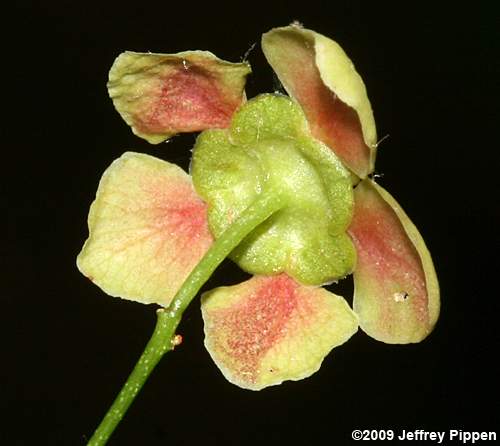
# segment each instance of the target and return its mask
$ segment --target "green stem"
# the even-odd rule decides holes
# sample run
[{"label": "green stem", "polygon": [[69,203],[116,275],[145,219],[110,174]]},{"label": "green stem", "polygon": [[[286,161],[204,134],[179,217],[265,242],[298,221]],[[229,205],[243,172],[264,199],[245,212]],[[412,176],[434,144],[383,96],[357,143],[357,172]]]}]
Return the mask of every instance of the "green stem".
[{"label": "green stem", "polygon": [[174,335],[183,313],[186,308],[215,270],[230,253],[249,233],[283,206],[283,202],[278,193],[265,193],[244,211],[240,217],[216,240],[187,278],[168,307],[157,311],[158,318],[154,332],[139,360],[113,403],[88,443],[88,446],[98,446],[105,445],[111,435],[160,359],[176,345]]},{"label": "green stem", "polygon": [[167,351],[171,350],[174,346],[172,339],[179,320],[171,317],[171,315],[162,308],[157,311],[157,323],[153,334],[147,344],[141,356],[120,392],[93,435],[87,444],[94,446],[105,444],[133,401],[147,379],[159,361]]}]

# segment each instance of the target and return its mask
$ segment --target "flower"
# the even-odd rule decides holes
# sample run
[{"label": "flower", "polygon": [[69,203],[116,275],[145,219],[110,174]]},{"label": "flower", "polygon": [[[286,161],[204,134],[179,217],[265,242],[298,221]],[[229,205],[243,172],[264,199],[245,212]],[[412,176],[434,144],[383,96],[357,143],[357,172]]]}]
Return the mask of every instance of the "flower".
[{"label": "flower", "polygon": [[[276,94],[263,94],[245,103],[243,88],[249,65],[224,62],[207,52],[188,52],[171,55],[125,53],[116,60],[110,72],[109,90],[118,111],[138,135],[155,144],[178,132],[202,130],[193,150],[192,178],[177,166],[147,155],[127,152],[105,171],[89,214],[89,237],[77,260],[80,270],[110,295],[167,307],[191,271],[224,233],[262,197],[280,197],[280,209],[256,228],[231,252],[231,258],[254,277],[238,285],[218,288],[202,295],[207,350],[228,380],[242,387],[256,390],[288,380],[302,379],[318,370],[324,357],[335,347],[345,342],[361,327],[374,338],[391,343],[420,342],[433,328],[439,309],[439,293],[432,261],[421,236],[393,198],[366,175],[373,171],[376,145],[375,125],[364,85],[349,59],[333,40],[294,25],[272,30],[263,36],[263,52],[292,98]],[[328,291],[321,286],[355,272],[354,312],[343,298]]]}]

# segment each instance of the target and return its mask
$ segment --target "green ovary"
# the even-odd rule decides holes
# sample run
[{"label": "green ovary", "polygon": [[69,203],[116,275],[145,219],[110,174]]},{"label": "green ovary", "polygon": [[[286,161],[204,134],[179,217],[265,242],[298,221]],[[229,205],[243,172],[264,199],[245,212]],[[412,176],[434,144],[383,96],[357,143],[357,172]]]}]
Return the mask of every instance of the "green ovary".
[{"label": "green ovary", "polygon": [[294,102],[284,96],[262,95],[250,101],[234,116],[232,129],[205,131],[199,136],[194,149],[192,171],[194,184],[198,192],[209,204],[209,223],[212,233],[217,237],[262,193],[280,193],[285,200],[286,206],[257,228],[232,252],[231,257],[243,269],[254,274],[273,274],[284,272],[302,283],[318,285],[339,279],[352,271],[355,260],[355,251],[350,239],[345,232],[352,218],[353,196],[349,173],[328,148],[311,137],[301,110]]}]

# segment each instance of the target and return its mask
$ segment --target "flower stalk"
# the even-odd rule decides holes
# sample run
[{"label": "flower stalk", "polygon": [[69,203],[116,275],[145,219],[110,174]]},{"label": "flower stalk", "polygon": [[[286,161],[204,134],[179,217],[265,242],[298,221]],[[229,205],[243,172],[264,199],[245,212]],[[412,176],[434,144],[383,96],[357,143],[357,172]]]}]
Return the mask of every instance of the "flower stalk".
[{"label": "flower stalk", "polygon": [[168,307],[157,309],[157,321],[155,329],[142,354],[121,390],[88,443],[88,446],[100,446],[105,445],[135,398],[162,357],[176,346],[175,331],[181,320],[183,312],[215,270],[239,243],[259,225],[284,206],[284,201],[279,193],[271,190],[261,194],[258,199],[243,212],[240,216],[213,244],[185,281]]}]

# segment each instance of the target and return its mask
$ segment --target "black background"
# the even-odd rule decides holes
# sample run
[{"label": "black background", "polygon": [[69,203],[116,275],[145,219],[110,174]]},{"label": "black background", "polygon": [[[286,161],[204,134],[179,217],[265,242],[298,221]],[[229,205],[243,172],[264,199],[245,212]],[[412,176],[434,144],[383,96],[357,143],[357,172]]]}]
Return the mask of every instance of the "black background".
[{"label": "black background", "polygon": [[[2,223],[6,224],[1,248],[3,357],[0,378],[1,444],[80,445],[88,439],[137,359],[155,324],[154,308],[109,297],[78,273],[74,261],[87,235],[86,216],[103,170],[127,149],[149,153],[187,167],[194,135],[179,136],[167,145],[151,146],[133,135],[114,110],[106,92],[107,71],[121,50],[172,52],[190,49],[209,49],[226,60],[239,61],[252,44],[258,42],[248,58],[254,69],[247,86],[248,97],[276,88],[271,69],[266,64],[258,44],[262,32],[295,20],[340,42],[365,80],[375,113],[379,136],[391,135],[381,144],[377,165],[380,183],[396,197],[421,231],[433,255],[442,290],[442,314],[436,329],[421,345],[393,346],[376,342],[361,332],[326,358],[320,371],[307,380],[282,384],[254,394],[227,383],[204,350],[201,315],[196,300],[187,311],[179,330],[185,343],[159,365],[109,443],[113,445],[350,444],[351,429],[497,430],[500,435],[498,396],[498,271],[496,233],[499,224],[497,171],[499,137],[493,126],[498,99],[494,89],[498,80],[498,32],[494,26],[498,11],[485,7],[489,2],[471,2],[468,8],[416,2],[302,2],[295,7],[285,2],[250,3],[134,2],[92,4],[88,2],[23,2],[2,13]],[[204,289],[235,283],[247,277],[229,262],[224,263]],[[351,293],[349,282],[336,291]]]}]

